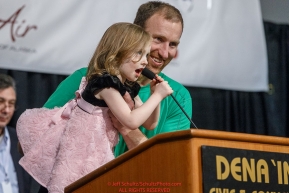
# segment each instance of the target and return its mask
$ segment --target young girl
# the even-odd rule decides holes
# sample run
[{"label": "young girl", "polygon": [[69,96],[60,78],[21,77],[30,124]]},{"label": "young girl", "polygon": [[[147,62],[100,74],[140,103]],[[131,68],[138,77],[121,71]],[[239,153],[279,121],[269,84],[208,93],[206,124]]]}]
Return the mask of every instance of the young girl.
[{"label": "young girl", "polygon": [[159,104],[161,100],[173,92],[171,88],[167,83],[157,76],[158,81],[164,81],[158,84],[155,80],[151,84],[151,96],[147,102],[143,103],[138,96],[140,86],[135,82],[139,77],[147,64],[147,56],[150,51],[151,36],[140,27],[136,25],[128,23],[116,23],[107,29],[99,43],[93,56],[89,64],[86,78],[84,78],[76,94],[76,98],[68,103],[62,108],[56,108],[51,110],[43,108],[26,110],[20,117],[17,123],[17,134],[24,153],[23,157],[19,163],[43,186],[47,188],[50,193],[63,192],[65,187],[104,164],[114,159],[113,148],[118,143],[118,133],[113,127],[110,119],[108,115],[108,109],[112,112],[115,117],[125,126],[131,129],[138,128],[141,124],[148,128],[154,128],[158,122],[159,112]]}]

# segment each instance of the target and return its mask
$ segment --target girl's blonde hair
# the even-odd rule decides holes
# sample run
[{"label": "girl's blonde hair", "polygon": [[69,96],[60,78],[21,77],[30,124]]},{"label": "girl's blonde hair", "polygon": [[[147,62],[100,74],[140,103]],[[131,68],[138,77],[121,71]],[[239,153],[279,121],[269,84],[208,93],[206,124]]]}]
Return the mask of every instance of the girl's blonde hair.
[{"label": "girl's blonde hair", "polygon": [[142,51],[142,53],[145,53],[144,48],[150,43],[151,39],[150,35],[139,26],[131,23],[119,22],[121,23],[116,23],[109,27],[104,34],[101,39],[89,63],[88,67],[87,76],[87,80],[89,80],[95,75],[101,75],[106,72],[112,75],[119,75],[119,67],[122,62],[126,59],[133,56],[137,51]]}]

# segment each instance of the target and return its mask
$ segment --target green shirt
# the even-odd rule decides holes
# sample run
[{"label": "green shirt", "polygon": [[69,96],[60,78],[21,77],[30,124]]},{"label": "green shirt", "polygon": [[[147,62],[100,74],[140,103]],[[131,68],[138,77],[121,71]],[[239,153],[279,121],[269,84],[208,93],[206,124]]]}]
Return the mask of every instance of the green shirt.
[{"label": "green shirt", "polygon": [[[140,129],[149,139],[157,134],[174,131],[181,130],[190,129],[190,122],[176,103],[171,96],[167,96],[161,103],[161,107],[160,116],[158,124],[156,128],[152,130],[147,130],[141,126]],[[86,75],[87,68],[81,68],[68,77],[63,81],[60,84],[55,91],[44,105],[44,107],[49,108],[60,107],[75,97],[75,91],[78,90],[80,82],[82,77]],[[179,103],[190,117],[192,116],[192,102],[190,94],[184,86],[168,77],[165,74],[161,73],[158,75],[160,76],[169,83],[173,90],[173,94]],[[116,157],[127,151],[127,147],[121,135],[119,142],[115,148],[115,155]],[[144,102],[149,98],[150,94],[150,85],[148,85],[140,88],[139,95],[143,102]]]},{"label": "green shirt", "polygon": [[82,68],[76,71],[61,82],[53,94],[49,97],[48,101],[44,104],[44,107],[52,109],[52,108],[57,107],[61,107],[65,105],[68,101],[74,98],[75,98],[75,90],[76,92],[79,88],[79,87],[82,77],[86,76],[87,70],[87,68]]}]

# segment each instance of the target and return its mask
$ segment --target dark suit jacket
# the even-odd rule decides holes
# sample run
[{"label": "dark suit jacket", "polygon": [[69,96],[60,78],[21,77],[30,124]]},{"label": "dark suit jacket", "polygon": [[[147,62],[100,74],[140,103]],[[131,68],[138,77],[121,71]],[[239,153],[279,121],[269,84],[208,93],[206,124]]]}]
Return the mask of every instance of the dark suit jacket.
[{"label": "dark suit jacket", "polygon": [[18,138],[17,139],[16,129],[13,128],[8,126],[8,131],[10,136],[11,142],[11,147],[10,151],[11,155],[14,165],[16,171],[19,189],[19,193],[28,193],[32,192],[33,188],[33,186],[35,183],[34,179],[20,166],[18,162],[22,156],[19,152],[17,148]]}]

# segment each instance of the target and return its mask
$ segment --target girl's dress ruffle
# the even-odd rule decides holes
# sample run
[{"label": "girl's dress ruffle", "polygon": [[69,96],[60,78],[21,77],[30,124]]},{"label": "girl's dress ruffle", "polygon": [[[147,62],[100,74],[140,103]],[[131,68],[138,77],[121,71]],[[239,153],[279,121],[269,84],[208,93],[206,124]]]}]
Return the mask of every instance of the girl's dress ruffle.
[{"label": "girl's dress ruffle", "polygon": [[[80,93],[82,92],[85,85],[82,80],[82,85],[77,93],[77,97],[62,108],[49,109],[43,108],[27,109],[20,117],[17,122],[17,133],[24,155],[19,163],[29,174],[43,186],[47,188],[50,193],[64,192],[64,188],[104,164],[114,159],[113,148],[118,143],[118,132],[113,126],[108,115],[108,107],[104,107],[92,106],[89,114],[77,105],[77,101],[81,98]],[[69,112],[67,117],[62,117],[67,108]]]}]

